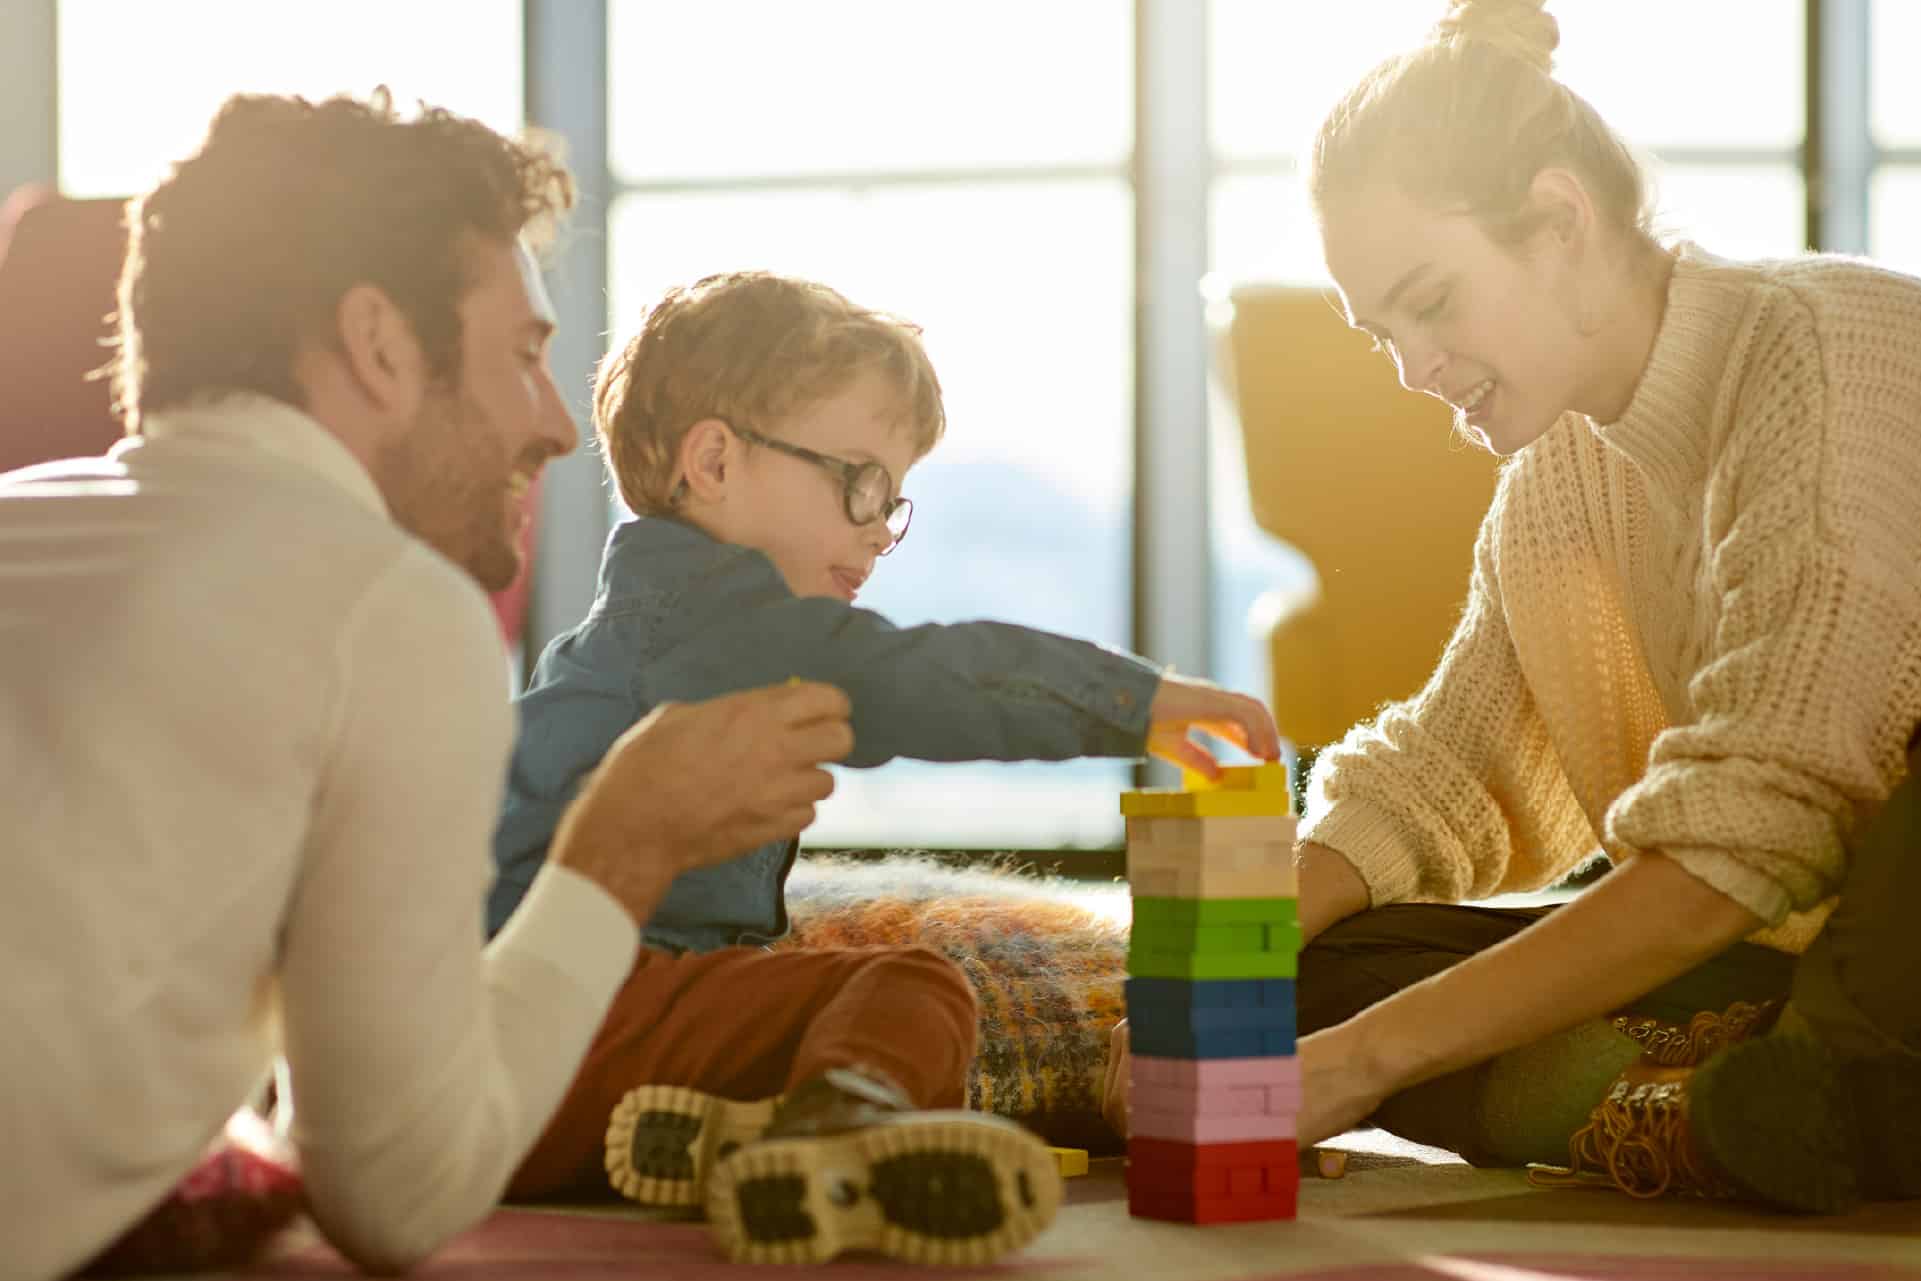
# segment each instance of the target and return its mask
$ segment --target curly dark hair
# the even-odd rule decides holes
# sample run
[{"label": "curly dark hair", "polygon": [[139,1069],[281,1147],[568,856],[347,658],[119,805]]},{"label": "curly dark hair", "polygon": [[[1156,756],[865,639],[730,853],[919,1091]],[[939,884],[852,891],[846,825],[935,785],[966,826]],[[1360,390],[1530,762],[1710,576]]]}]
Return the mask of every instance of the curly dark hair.
[{"label": "curly dark hair", "polygon": [[384,87],[364,100],[343,96],[316,103],[295,96],[235,95],[219,108],[199,149],[127,208],[128,247],[118,288],[118,347],[106,370],[129,430],[138,432],[140,417],[212,391],[249,390],[305,407],[292,365],[303,341],[327,342],[339,298],[356,285],[371,284],[384,291],[410,321],[436,376],[451,377],[459,370],[459,303],[471,283],[467,239],[474,234],[499,243],[545,243],[574,201],[574,182],[551,142],[510,140],[477,121],[422,104],[417,115],[402,119]]}]

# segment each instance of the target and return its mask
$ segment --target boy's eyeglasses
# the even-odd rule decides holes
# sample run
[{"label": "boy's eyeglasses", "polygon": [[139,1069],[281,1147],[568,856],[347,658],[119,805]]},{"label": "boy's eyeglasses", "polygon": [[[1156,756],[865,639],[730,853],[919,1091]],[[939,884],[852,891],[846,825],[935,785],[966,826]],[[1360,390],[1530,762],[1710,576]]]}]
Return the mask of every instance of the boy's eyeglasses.
[{"label": "boy's eyeglasses", "polygon": [[854,525],[863,526],[878,520],[884,521],[891,541],[879,554],[888,555],[903,539],[911,522],[913,503],[909,498],[891,495],[892,481],[885,467],[875,461],[855,462],[830,456],[729,423],[729,428],[743,440],[772,449],[823,468],[836,476],[842,484],[845,515]]}]

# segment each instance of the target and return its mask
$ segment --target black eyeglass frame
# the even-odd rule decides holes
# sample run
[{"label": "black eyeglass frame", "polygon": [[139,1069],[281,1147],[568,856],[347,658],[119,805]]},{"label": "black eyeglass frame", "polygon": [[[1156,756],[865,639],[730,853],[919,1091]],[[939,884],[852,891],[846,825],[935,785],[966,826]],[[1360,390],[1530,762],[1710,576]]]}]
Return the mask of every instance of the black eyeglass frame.
[{"label": "black eyeglass frame", "polygon": [[[867,520],[860,519],[853,506],[860,476],[878,473],[892,490],[893,479],[884,466],[876,461],[856,462],[831,456],[727,422],[728,428],[744,441],[769,448],[820,467],[834,475],[841,481],[844,513],[852,525],[861,526],[878,521],[886,523],[891,541],[879,554],[883,556],[890,554],[904,538],[912,523],[913,500],[898,494],[884,502],[881,510]],[[897,532],[889,522],[895,511],[907,512]]]}]

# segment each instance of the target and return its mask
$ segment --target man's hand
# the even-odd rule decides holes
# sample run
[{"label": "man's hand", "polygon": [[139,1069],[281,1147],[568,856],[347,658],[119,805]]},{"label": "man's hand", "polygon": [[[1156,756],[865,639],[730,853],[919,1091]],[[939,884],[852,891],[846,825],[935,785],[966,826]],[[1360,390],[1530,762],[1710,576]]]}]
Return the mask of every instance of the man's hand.
[{"label": "man's hand", "polygon": [[1191,769],[1210,779],[1218,779],[1223,771],[1211,751],[1191,737],[1191,730],[1201,730],[1239,746],[1261,760],[1274,761],[1280,754],[1279,736],[1270,712],[1260,701],[1195,678],[1178,676],[1170,672],[1163,677],[1150,708],[1149,753],[1185,769]]},{"label": "man's hand", "polygon": [[853,747],[849,702],[842,690],[823,684],[798,682],[725,696],[698,704],[662,704],[619,738],[587,780],[559,824],[549,858],[597,881],[643,924],[672,880],[685,870],[725,861],[768,842],[794,836],[814,820],[816,804],[833,792],[833,777],[821,766],[845,757]]}]

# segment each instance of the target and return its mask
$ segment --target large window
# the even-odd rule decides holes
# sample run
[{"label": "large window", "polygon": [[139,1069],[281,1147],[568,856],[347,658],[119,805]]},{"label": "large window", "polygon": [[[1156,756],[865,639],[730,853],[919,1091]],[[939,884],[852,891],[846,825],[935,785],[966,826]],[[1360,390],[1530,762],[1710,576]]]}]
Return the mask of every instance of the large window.
[{"label": "large window", "polygon": [[[1206,0],[1208,66],[1185,67],[1162,102],[1208,104],[1211,160],[1181,193],[1135,186],[1136,69],[1165,33],[1135,23],[1185,23],[1196,11],[1175,0],[699,0],[606,0],[608,96],[587,92],[589,124],[604,124],[613,189],[607,220],[609,342],[624,341],[663,289],[713,272],[758,266],[810,276],[920,322],[947,393],[950,434],[906,485],[918,505],[912,537],[881,566],[863,600],[904,624],[988,616],[1131,648],[1139,574],[1132,557],[1135,433],[1192,432],[1134,405],[1136,367],[1178,381],[1186,355],[1135,348],[1137,296],[1136,208],[1207,207],[1211,270],[1219,280],[1325,281],[1296,174],[1301,146],[1332,97],[1381,56],[1410,46],[1445,7],[1441,0]],[[194,145],[216,104],[231,91],[364,92],[379,83],[513,130],[522,121],[527,13],[555,16],[558,0],[165,0],[59,0],[58,86],[60,183],[72,195],[125,194],[145,186]],[[1805,0],[1551,0],[1562,30],[1558,70],[1648,157],[1659,185],[1661,230],[1733,256],[1795,252],[1805,241]],[[1130,778],[1124,765],[1088,761],[1056,766],[899,766],[848,772],[808,840],[817,844],[1062,847],[1118,842],[1114,795]],[[1856,146],[1870,253],[1900,268],[1921,272],[1921,89],[1903,58],[1921,43],[1921,6],[1906,0],[1825,0],[1829,14],[1865,14],[1872,29],[1829,48],[1830,92],[1859,103]],[[1238,688],[1262,689],[1267,658],[1246,620],[1258,594],[1311,576],[1302,559],[1252,526],[1232,416],[1213,414],[1209,490],[1150,512],[1157,534],[1210,539],[1212,677]],[[581,45],[532,41],[544,85],[565,80]],[[543,558],[596,558],[599,546],[544,548]]]},{"label": "large window", "polygon": [[1921,274],[1921,81],[1912,65],[1912,51],[1921,46],[1921,7],[1908,0],[1875,0],[1870,12],[1872,51],[1870,88],[1871,152],[1879,161],[1872,173],[1870,191],[1870,253],[1903,271]]},{"label": "large window", "polygon": [[120,196],[141,192],[196,146],[218,104],[234,92],[296,93],[316,98],[347,92],[364,95],[384,82],[404,108],[421,99],[481,119],[499,130],[515,132],[522,122],[521,6],[518,0],[337,0],[311,5],[234,0],[61,0],[58,10],[58,158],[61,188],[74,196]]},{"label": "large window", "polygon": [[[1125,647],[1130,639],[1133,193],[1126,173],[1133,128],[1131,7],[1103,0],[1037,5],[1021,0],[906,6],[891,0],[709,0],[699,5],[616,0],[610,6],[610,157],[619,193],[609,220],[611,341],[623,342],[664,288],[717,272],[758,267],[807,276],[920,323],[945,391],[949,434],[903,486],[916,505],[912,535],[880,565],[862,600],[900,624],[993,617]],[[902,762],[874,771],[841,770],[839,790],[807,837],[809,843],[1043,847],[1114,844],[1120,832],[1115,795],[1129,777],[1119,762],[962,766]]]}]

